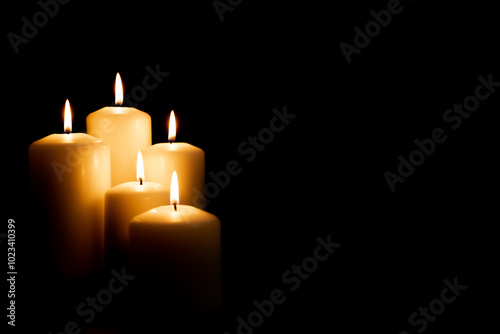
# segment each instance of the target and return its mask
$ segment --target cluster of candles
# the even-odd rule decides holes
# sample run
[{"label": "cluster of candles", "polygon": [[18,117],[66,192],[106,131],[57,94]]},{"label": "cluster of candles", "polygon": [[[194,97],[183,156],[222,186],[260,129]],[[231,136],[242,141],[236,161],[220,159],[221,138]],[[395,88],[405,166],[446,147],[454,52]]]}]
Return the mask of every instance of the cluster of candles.
[{"label": "cluster of candles", "polygon": [[176,128],[174,112],[170,113],[168,142],[152,145],[151,132],[151,116],[137,109],[121,106],[123,99],[123,87],[118,73],[115,84],[115,106],[102,108],[87,116],[87,133],[71,133],[71,112],[69,102],[65,104],[64,133],[50,135],[31,144],[29,148],[30,183],[33,199],[41,204],[43,219],[47,224],[52,266],[58,278],[77,282],[103,269],[104,262],[109,269],[129,266],[136,272],[154,273],[171,281],[198,306],[205,308],[216,308],[220,305],[221,279],[220,221],[217,217],[202,210],[204,204],[194,198],[204,191],[205,158],[203,150],[189,144],[175,142]]}]

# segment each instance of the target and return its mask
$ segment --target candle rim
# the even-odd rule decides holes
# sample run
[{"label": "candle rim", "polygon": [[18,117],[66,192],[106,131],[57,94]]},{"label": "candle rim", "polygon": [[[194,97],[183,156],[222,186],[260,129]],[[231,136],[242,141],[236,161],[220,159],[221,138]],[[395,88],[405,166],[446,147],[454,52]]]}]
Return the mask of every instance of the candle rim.
[{"label": "candle rim", "polygon": [[160,143],[157,143],[150,146],[142,150],[143,156],[145,152],[150,152],[155,150],[160,149],[164,151],[179,151],[184,148],[185,149],[189,149],[192,151],[199,151],[204,152],[202,149],[189,143],[185,142],[164,142]]},{"label": "candle rim", "polygon": [[[166,225],[175,224],[184,224],[188,225],[190,224],[194,225],[198,224],[215,223],[213,222],[221,224],[219,218],[213,214],[196,207],[186,204],[177,204],[177,210],[174,210],[173,205],[165,205],[157,207],[137,215],[131,219],[130,224],[139,224],[143,225],[146,224],[155,225],[168,224]],[[175,218],[174,221],[165,222],[161,220],[167,218]],[[153,219],[147,217],[154,217],[160,219]]]},{"label": "candle rim", "polygon": [[[82,141],[89,142],[92,144],[100,144],[100,143],[104,144],[103,140],[100,139],[88,134],[80,132],[74,132],[70,133],[57,133],[51,134],[39,139],[32,143],[33,144],[37,143],[42,144],[49,145],[66,145],[70,144],[81,145]],[[56,140],[58,139],[64,139],[62,140]],[[105,146],[109,146],[106,143]]]},{"label": "candle rim", "polygon": [[121,105],[112,105],[110,106],[106,106],[99,109],[89,114],[89,116],[95,113],[105,113],[111,115],[122,115],[130,113],[143,113],[149,116],[150,115],[141,110],[134,107],[130,107]]},{"label": "candle rim", "polygon": [[[108,192],[112,193],[123,190],[130,189],[137,190],[136,193],[144,192],[148,192],[152,191],[161,193],[165,192],[169,194],[170,193],[167,187],[161,183],[150,181],[143,181],[141,186],[138,181],[127,181],[114,186],[109,189]],[[168,195],[165,202],[168,203]]]}]

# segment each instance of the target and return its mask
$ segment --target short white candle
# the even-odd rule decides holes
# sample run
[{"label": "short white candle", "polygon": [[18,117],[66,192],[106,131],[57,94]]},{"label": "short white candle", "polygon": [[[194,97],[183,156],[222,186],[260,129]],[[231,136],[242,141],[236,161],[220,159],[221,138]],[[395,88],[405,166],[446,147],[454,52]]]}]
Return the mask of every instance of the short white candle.
[{"label": "short white candle", "polygon": [[169,143],[164,143],[156,144],[147,148],[142,151],[144,159],[145,171],[149,180],[163,184],[169,189],[173,170],[177,171],[180,186],[179,191],[183,203],[201,208],[205,205],[204,201],[205,171],[205,156],[204,151],[199,148],[187,143],[175,142],[176,136],[176,131],[175,116],[172,110],[170,117],[169,132]]},{"label": "short white candle", "polygon": [[48,261],[55,271],[56,277],[63,280],[72,281],[77,281],[85,279],[102,267],[104,232],[104,194],[110,187],[111,182],[110,169],[110,150],[102,141],[83,133],[71,133],[71,115],[69,101],[66,101],[65,112],[65,134],[53,134],[32,143],[29,148],[29,161],[30,183],[33,199],[40,206],[42,221],[47,224],[47,236],[51,251]]},{"label": "short white candle", "polygon": [[130,221],[134,216],[158,206],[169,204],[169,190],[164,186],[158,183],[145,181],[141,151],[139,151],[137,158],[137,181],[123,183],[112,188],[107,191],[105,197],[105,255],[107,266],[116,268],[128,264],[129,238],[129,226]]},{"label": "short white candle", "polygon": [[219,308],[221,303],[221,256],[220,221],[216,216],[195,207],[187,205],[180,205],[177,189],[177,176],[174,170],[171,183],[172,187],[170,195],[171,205],[161,206],[138,215],[131,220],[130,227],[130,246],[131,266],[134,271],[158,275],[165,278],[185,300],[190,305],[203,310],[213,310]]}]

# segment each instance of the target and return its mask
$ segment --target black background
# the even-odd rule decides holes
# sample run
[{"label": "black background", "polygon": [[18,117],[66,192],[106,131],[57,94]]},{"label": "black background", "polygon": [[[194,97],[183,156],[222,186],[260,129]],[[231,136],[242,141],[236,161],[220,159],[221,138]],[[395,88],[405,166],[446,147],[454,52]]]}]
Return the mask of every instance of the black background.
[{"label": "black background", "polygon": [[[54,303],[36,292],[45,288],[43,263],[33,264],[37,236],[30,227],[43,222],[28,199],[27,150],[30,143],[52,133],[61,133],[64,99],[70,99],[74,113],[73,132],[84,132],[86,115],[113,102],[113,87],[116,71],[121,73],[127,95],[135,85],[141,85],[148,65],[171,74],[137,106],[152,116],[153,143],[166,142],[166,117],[172,108],[177,114],[179,127],[177,140],[191,143],[206,151],[206,173],[221,171],[233,159],[241,163],[242,170],[205,208],[222,221],[224,309],[197,324],[207,331],[237,333],[237,316],[245,317],[255,309],[251,301],[267,299],[272,289],[283,289],[287,299],[254,333],[273,333],[290,331],[344,333],[411,331],[408,316],[440,295],[445,279],[469,286],[424,332],[428,333],[451,333],[466,329],[484,333],[497,314],[492,307],[496,242],[493,232],[497,221],[498,123],[492,119],[500,104],[497,90],[455,131],[441,119],[445,111],[474,93],[480,75],[500,81],[498,41],[499,21],[493,4],[421,1],[402,1],[403,10],[348,64],[338,45],[343,41],[353,45],[354,26],[362,28],[373,19],[369,12],[387,8],[387,1],[338,1],[327,3],[244,1],[220,20],[211,1],[119,2],[74,1],[60,6],[59,11],[16,55],[6,36],[10,31],[20,35],[23,15],[30,19],[40,8],[35,0],[4,4],[3,113],[4,226],[8,218],[16,219],[17,303],[16,328],[57,333],[75,316],[75,305],[107,284],[108,275],[66,305],[56,304],[68,312],[51,311]],[[167,314],[154,314],[154,318],[130,311],[127,290],[91,323],[93,332],[190,332],[190,326],[177,323]],[[445,128],[448,139],[392,193],[383,176],[385,170],[396,171],[400,154],[406,157],[416,148],[414,140],[427,138],[435,127]],[[342,246],[293,292],[281,281],[282,273],[312,254],[318,237],[330,236]],[[239,144],[269,125],[273,108],[284,109],[297,116],[250,163],[237,150]],[[157,301],[152,295],[143,308],[148,309]]]}]

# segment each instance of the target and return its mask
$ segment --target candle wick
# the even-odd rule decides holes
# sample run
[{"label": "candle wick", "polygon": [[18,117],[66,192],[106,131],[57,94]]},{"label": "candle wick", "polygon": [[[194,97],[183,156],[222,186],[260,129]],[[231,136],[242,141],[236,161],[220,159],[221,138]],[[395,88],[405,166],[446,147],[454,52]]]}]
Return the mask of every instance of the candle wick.
[{"label": "candle wick", "polygon": [[142,178],[139,178],[140,185],[144,184],[143,183],[143,182]]},{"label": "candle wick", "polygon": [[176,202],[173,202],[174,210],[175,211],[177,211],[177,207]]}]

